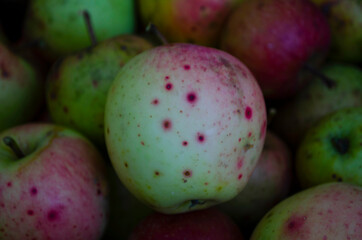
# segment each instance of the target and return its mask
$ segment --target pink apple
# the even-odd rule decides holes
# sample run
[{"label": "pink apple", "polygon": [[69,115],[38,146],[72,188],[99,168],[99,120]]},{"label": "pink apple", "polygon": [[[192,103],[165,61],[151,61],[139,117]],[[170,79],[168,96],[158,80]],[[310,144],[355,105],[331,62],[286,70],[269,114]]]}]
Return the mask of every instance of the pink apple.
[{"label": "pink apple", "polygon": [[[32,123],[9,129],[0,133],[0,239],[15,240],[22,239],[53,240],[100,239],[106,224],[108,203],[107,201],[108,189],[105,177],[102,157],[91,143],[73,130],[50,124],[38,124]],[[9,147],[12,143],[9,139],[13,139],[13,146]],[[9,141],[7,146],[5,138]]]},{"label": "pink apple", "polygon": [[198,240],[202,239],[213,240],[242,240],[243,236],[235,223],[226,215],[220,211],[214,208],[210,208],[208,209],[202,210],[180,214],[168,215],[155,212],[144,219],[133,231],[129,239],[130,240],[186,240]]},{"label": "pink apple", "polygon": [[322,61],[326,55],[330,40],[330,32],[328,22],[320,10],[308,0],[256,0],[252,1],[243,1],[231,15],[225,27],[221,41],[221,48],[237,57],[248,66],[255,76],[259,83],[266,98],[283,98],[291,96],[305,83],[308,78],[302,70],[308,65],[313,66],[318,66]]}]

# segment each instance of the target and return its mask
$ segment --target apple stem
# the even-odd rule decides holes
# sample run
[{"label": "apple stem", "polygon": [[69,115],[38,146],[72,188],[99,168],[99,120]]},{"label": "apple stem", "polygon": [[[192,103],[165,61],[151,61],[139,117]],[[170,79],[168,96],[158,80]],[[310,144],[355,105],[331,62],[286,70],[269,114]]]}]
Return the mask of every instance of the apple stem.
[{"label": "apple stem", "polygon": [[349,140],[345,138],[332,138],[331,141],[333,146],[339,153],[343,155],[344,154],[348,152],[349,146]]},{"label": "apple stem", "polygon": [[303,68],[311,73],[319,79],[330,89],[336,87],[336,82],[322,73],[320,71],[313,67],[308,64],[305,64],[303,67]]},{"label": "apple stem", "polygon": [[168,43],[167,39],[164,36],[154,24],[150,22],[147,26],[146,28],[146,32],[150,32],[156,35],[159,40],[161,41],[163,45],[167,45]]},{"label": "apple stem", "polygon": [[3,139],[3,141],[10,149],[11,147],[11,149],[18,158],[23,158],[25,155],[24,154],[19,147],[17,143],[13,138],[9,136],[5,136]]},{"label": "apple stem", "polygon": [[91,17],[88,11],[84,9],[83,14],[87,28],[89,36],[90,36],[91,42],[91,46],[93,47],[97,44],[97,40],[95,34],[93,26],[91,21]]}]

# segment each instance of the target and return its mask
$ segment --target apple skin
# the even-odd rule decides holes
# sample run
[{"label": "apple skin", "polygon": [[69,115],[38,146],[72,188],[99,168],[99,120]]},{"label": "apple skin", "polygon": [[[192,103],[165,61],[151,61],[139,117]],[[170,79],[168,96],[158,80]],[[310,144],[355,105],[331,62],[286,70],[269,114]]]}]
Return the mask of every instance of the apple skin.
[{"label": "apple skin", "polygon": [[140,222],[133,231],[128,240],[166,240],[170,239],[174,240],[195,239],[220,240],[240,240],[244,239],[239,229],[229,216],[214,208],[210,208],[202,210],[179,214],[172,215],[168,215],[156,212],[150,215]]},{"label": "apple skin", "polygon": [[307,82],[310,75],[303,71],[303,65],[308,64],[314,66],[320,65],[323,61],[328,51],[330,36],[329,26],[327,20],[318,8],[307,0],[255,0],[253,1],[243,1],[232,13],[228,19],[222,34],[220,46],[222,50],[229,52],[238,58],[252,71],[260,86],[266,99],[275,99],[286,98],[292,96]]},{"label": "apple skin", "polygon": [[27,13],[24,22],[24,42],[40,41],[39,51],[50,60],[55,60],[55,59],[83,49],[91,45],[91,41],[82,13],[85,9],[89,13],[93,29],[97,40],[100,41],[122,34],[129,34],[135,32],[135,13],[133,0],[104,0],[90,1],[86,0],[70,1],[46,0],[32,0],[29,4]]},{"label": "apple skin", "polygon": [[26,61],[12,52],[0,42],[0,100],[1,104],[0,113],[0,131],[24,123],[33,119],[40,109],[43,104],[43,83],[38,76],[36,72],[30,64]]},{"label": "apple skin", "polygon": [[295,164],[297,176],[302,188],[306,188],[312,186],[327,182],[340,181],[351,183],[362,186],[362,150],[361,146],[362,142],[362,107],[343,109],[326,116],[315,125],[309,129],[302,141],[297,151]]},{"label": "apple skin", "polygon": [[349,107],[355,107],[362,106],[362,70],[354,65],[342,63],[330,62],[322,66],[320,72],[331,79],[333,82],[331,86],[317,78],[313,78],[298,94],[283,105],[277,109],[277,113],[271,122],[270,128],[274,130],[279,135],[286,140],[293,150],[297,148],[308,129],[315,125],[318,120],[329,114],[341,109]]},{"label": "apple skin", "polygon": [[329,53],[329,58],[343,62],[357,63],[362,61],[362,2],[359,0],[310,0],[314,3],[321,9],[326,16],[330,25],[331,31],[331,49]]},{"label": "apple skin", "polygon": [[337,239],[359,239],[362,234],[362,216],[361,212],[362,200],[362,188],[355,185],[344,183],[328,183],[313,187],[297,193],[281,202],[268,212],[259,223],[251,236],[251,240],[275,240],[279,239],[288,240]]},{"label": "apple skin", "polygon": [[292,164],[291,153],[284,141],[271,131],[267,131],[264,147],[261,156],[246,186],[236,197],[229,201],[219,205],[220,209],[226,212],[230,216],[244,229],[252,229],[259,220],[275,205],[286,197],[290,190],[292,178]]},{"label": "apple skin", "polygon": [[152,44],[140,37],[133,35],[120,35],[116,37],[102,41],[90,49],[82,51],[68,56],[53,65],[53,67],[48,75],[46,85],[46,97],[48,109],[52,119],[55,123],[73,128],[80,132],[86,136],[100,147],[105,149],[104,130],[104,111],[107,93],[116,75],[126,62],[136,55],[145,50],[152,48]]},{"label": "apple skin", "polygon": [[264,142],[266,130],[266,115],[265,104],[260,88],[250,71],[237,59],[225,52],[212,48],[197,45],[180,43],[157,47],[139,54],[128,62],[121,70],[112,84],[107,97],[105,116],[106,144],[111,161],[124,185],[140,200],[155,210],[165,213],[177,213],[206,208],[235,197],[245,186],[259,158]]},{"label": "apple skin", "polygon": [[[9,129],[0,133],[0,222],[0,239],[71,239],[99,239],[103,232],[107,221],[108,202],[107,198],[108,188],[104,170],[103,159],[95,147],[86,139],[73,130],[50,124],[37,124],[33,123],[19,126]],[[2,140],[6,136],[10,136],[14,139],[25,154],[24,158],[18,159],[8,146],[4,144]]]},{"label": "apple skin", "polygon": [[219,41],[219,37],[224,24],[230,12],[240,0],[172,0],[160,1],[138,0],[139,15],[144,26],[151,22],[156,25],[159,30],[169,42],[185,42],[208,46],[216,47]]}]

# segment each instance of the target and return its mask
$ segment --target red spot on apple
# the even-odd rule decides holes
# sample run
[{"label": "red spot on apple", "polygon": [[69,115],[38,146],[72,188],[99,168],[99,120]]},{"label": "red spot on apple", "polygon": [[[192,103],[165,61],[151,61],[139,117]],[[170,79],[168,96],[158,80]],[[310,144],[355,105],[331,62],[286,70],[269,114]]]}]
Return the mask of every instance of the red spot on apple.
[{"label": "red spot on apple", "polygon": [[28,210],[27,213],[27,215],[32,216],[34,215],[34,211],[32,210]]},{"label": "red spot on apple", "polygon": [[153,100],[152,103],[154,105],[158,105],[159,104],[159,100],[157,98]]},{"label": "red spot on apple", "polygon": [[167,81],[171,78],[169,76],[165,76],[165,81]]},{"label": "red spot on apple", "polygon": [[187,94],[187,101],[190,103],[195,103],[197,101],[197,97],[196,93],[192,92],[191,92]]},{"label": "red spot on apple", "polygon": [[165,131],[167,131],[171,130],[172,126],[172,124],[171,120],[167,119],[164,119],[162,124]]},{"label": "red spot on apple", "polygon": [[249,120],[252,118],[252,109],[249,107],[247,107],[245,111],[245,117],[248,121]]},{"label": "red spot on apple", "polygon": [[33,196],[37,194],[38,191],[36,187],[32,187],[30,190],[30,194]]},{"label": "red spot on apple", "polygon": [[141,141],[141,145],[145,146],[143,145],[145,145],[143,141]]},{"label": "red spot on apple", "polygon": [[184,170],[183,172],[183,176],[188,178],[189,177],[193,176],[192,175],[192,171],[190,170]]},{"label": "red spot on apple", "polygon": [[172,90],[173,86],[173,84],[172,83],[168,83],[165,85],[165,89],[168,91]]},{"label": "red spot on apple", "polygon": [[240,139],[239,137],[238,142],[241,142],[241,138]]},{"label": "red spot on apple", "polygon": [[307,217],[305,216],[291,216],[286,223],[287,231],[299,231],[302,227],[306,221],[307,219]]},{"label": "red spot on apple", "polygon": [[184,69],[186,70],[190,70],[191,66],[190,68],[190,65],[184,65]]},{"label": "red spot on apple", "polygon": [[203,143],[205,140],[205,136],[201,133],[197,133],[197,141],[201,143]]},{"label": "red spot on apple", "polygon": [[183,146],[187,146],[188,144],[188,142],[187,141],[183,141],[182,144]]},{"label": "red spot on apple", "polygon": [[7,187],[12,187],[12,182],[7,182]]},{"label": "red spot on apple", "polygon": [[242,168],[243,164],[243,160],[245,160],[243,158],[239,158],[237,162],[237,168],[238,170]]},{"label": "red spot on apple", "polygon": [[250,131],[248,134],[248,137],[251,137],[252,133]]},{"label": "red spot on apple", "polygon": [[55,210],[50,210],[47,215],[47,219],[50,221],[54,221],[58,219],[59,217],[59,213]]},{"label": "red spot on apple", "polygon": [[155,176],[159,176],[160,174],[160,172],[158,171],[156,171],[154,172]]},{"label": "red spot on apple", "polygon": [[241,174],[238,175],[238,180],[241,180],[243,175]]}]

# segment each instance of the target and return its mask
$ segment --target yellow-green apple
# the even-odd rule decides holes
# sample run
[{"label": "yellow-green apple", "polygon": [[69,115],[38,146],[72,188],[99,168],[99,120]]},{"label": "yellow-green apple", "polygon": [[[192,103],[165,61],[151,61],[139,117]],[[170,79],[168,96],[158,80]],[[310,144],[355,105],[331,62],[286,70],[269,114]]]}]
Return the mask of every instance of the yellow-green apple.
[{"label": "yellow-green apple", "polygon": [[185,42],[216,47],[218,43],[221,31],[227,18],[234,7],[241,0],[162,0],[164,1],[156,0],[152,1],[146,0],[138,0],[139,15],[144,26],[151,22],[156,26],[169,42]]},{"label": "yellow-green apple", "polygon": [[120,180],[111,164],[107,164],[107,177],[109,185],[109,217],[107,225],[102,239],[106,240],[117,239],[127,239],[132,231],[141,220],[150,214],[151,214],[152,210],[143,204],[132,195],[124,186]]},{"label": "yellow-green apple", "polygon": [[1,43],[0,44],[0,100],[1,104],[0,111],[0,131],[22,123],[32,120],[41,108],[44,99],[43,96],[43,84],[38,76],[36,72],[30,64],[22,58],[16,55]]},{"label": "yellow-green apple", "polygon": [[190,44],[180,43],[157,47],[146,51],[134,57],[121,69],[109,90],[105,110],[105,134],[108,153],[117,173],[126,187],[139,199],[152,208],[163,213],[176,213],[206,208],[235,197],[244,187],[259,158],[264,143],[266,128],[266,114],[264,98],[254,77],[245,65],[228,53],[212,48]]},{"label": "yellow-green apple", "polygon": [[330,32],[328,23],[325,17],[317,7],[308,0],[256,0],[252,1],[242,1],[229,17],[222,34],[220,46],[222,50],[229,52],[246,64],[253,73],[259,83],[266,99],[286,98],[292,96],[307,82],[310,75],[304,69],[308,66],[316,67],[323,61],[327,53],[330,39]]},{"label": "yellow-green apple", "polygon": [[327,182],[340,181],[351,183],[362,186],[362,107],[342,109],[326,116],[309,129],[306,134],[297,150],[296,159],[296,171],[298,179],[302,187],[305,188]]},{"label": "yellow-green apple", "polygon": [[39,51],[52,60],[58,57],[63,56],[88,47],[91,43],[83,16],[83,12],[87,11],[91,18],[95,36],[100,41],[122,34],[134,33],[135,28],[135,23],[134,0],[70,0],[66,1],[52,0],[33,0],[29,2],[28,10],[24,22],[24,37],[23,41],[37,41],[39,46]]},{"label": "yellow-green apple", "polygon": [[322,81],[318,78],[314,78],[290,100],[277,109],[277,113],[271,122],[271,128],[278,134],[285,139],[292,148],[296,150],[307,130],[323,117],[342,108],[362,106],[362,70],[358,66],[342,63],[330,62],[322,66],[320,72],[329,78],[329,82]]},{"label": "yellow-green apple", "polygon": [[107,216],[107,184],[104,171],[103,160],[96,148],[85,138],[75,131],[51,124],[25,124],[0,132],[0,239],[35,239],[39,240],[56,239],[99,239],[105,228]]},{"label": "yellow-green apple", "polygon": [[296,240],[310,240],[319,239],[323,240],[338,239],[359,239],[362,235],[362,188],[355,185],[344,183],[328,183],[313,187],[297,193],[281,202],[268,212],[258,224],[252,235],[251,240]]},{"label": "yellow-green apple", "polygon": [[328,56],[332,59],[344,62],[349,62],[358,63],[362,61],[362,2],[359,0],[310,0],[319,7],[326,16],[330,25],[331,31],[331,49]]},{"label": "yellow-green apple", "polygon": [[229,201],[219,205],[221,210],[225,211],[230,216],[246,231],[253,228],[258,221],[276,204],[285,198],[289,192],[292,180],[292,168],[291,153],[284,141],[271,131],[267,131],[264,147],[259,160],[246,186],[236,197]]},{"label": "yellow-green apple", "polygon": [[156,212],[148,216],[136,226],[128,239],[131,240],[165,240],[170,239],[174,240],[195,239],[220,240],[240,240],[244,239],[241,232],[233,220],[228,216],[215,208],[211,208],[207,209],[185,213],[172,215],[168,215]]},{"label": "yellow-green apple", "polygon": [[110,86],[116,75],[126,62],[136,55],[143,51],[152,47],[152,44],[140,37],[133,35],[121,35],[100,42],[93,47],[68,56],[61,60],[55,63],[47,78],[46,91],[46,97],[48,109],[52,119],[56,123],[73,128],[81,132],[99,146],[105,149],[104,132],[104,111],[107,93]]}]

